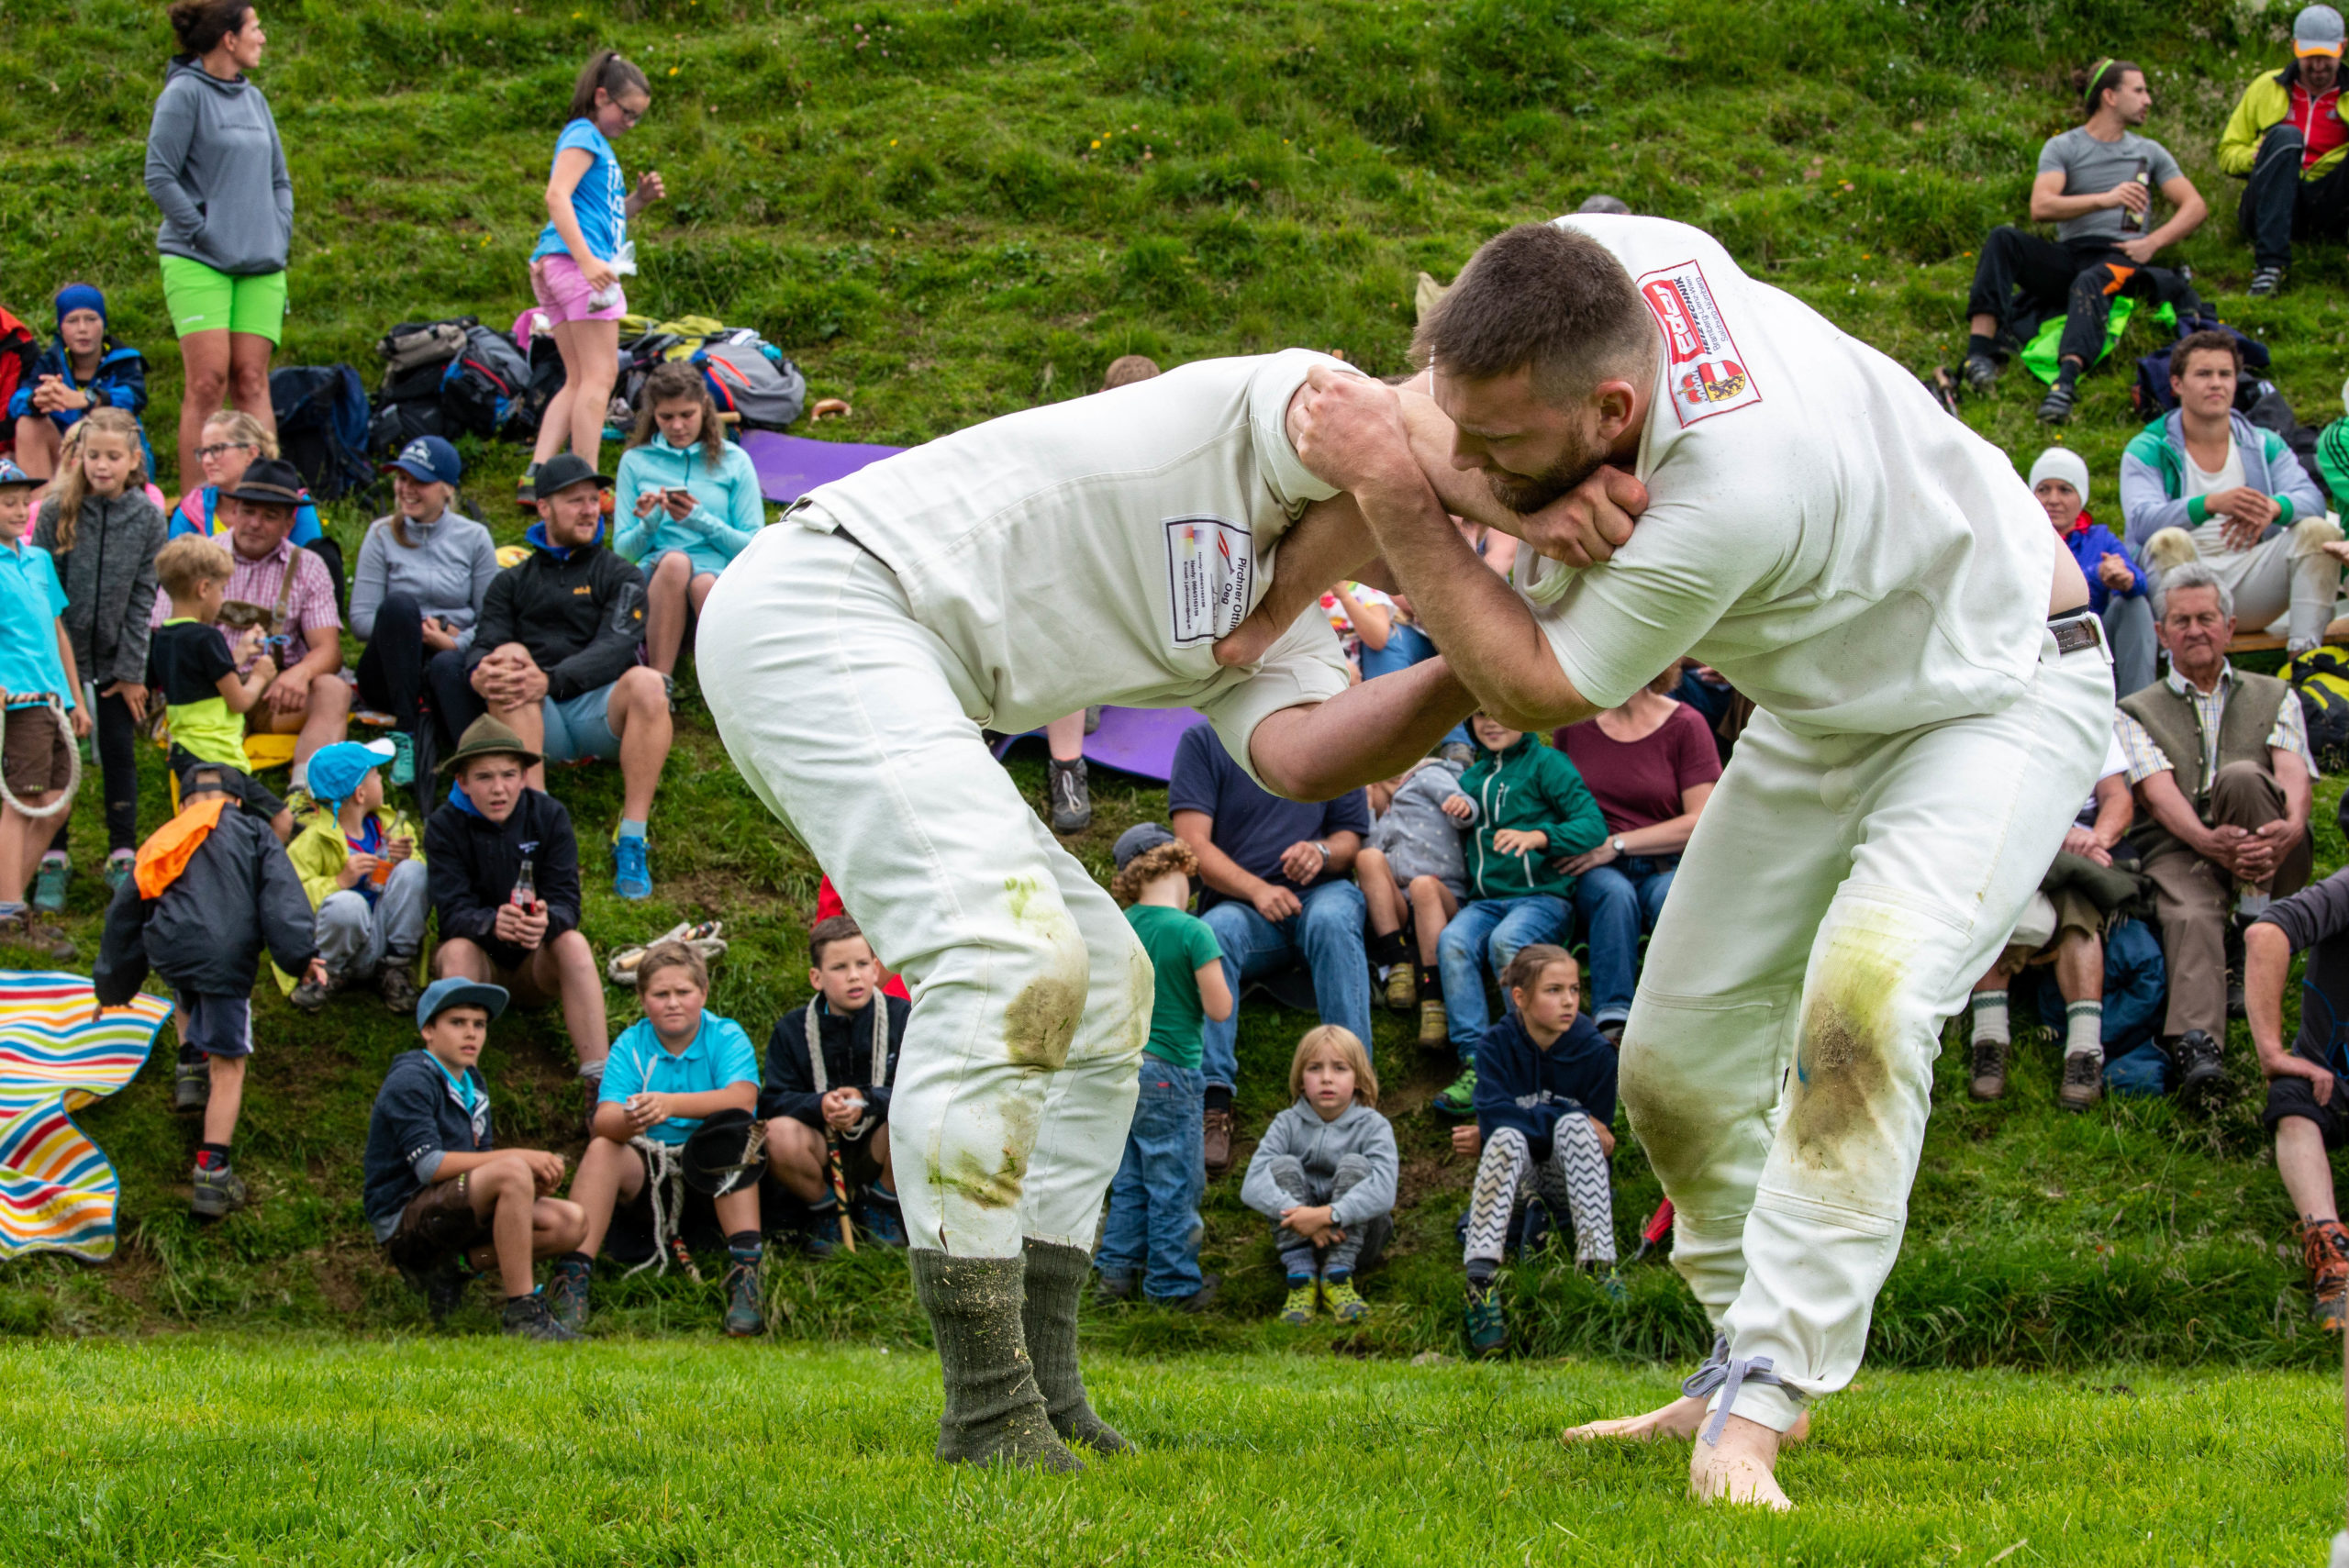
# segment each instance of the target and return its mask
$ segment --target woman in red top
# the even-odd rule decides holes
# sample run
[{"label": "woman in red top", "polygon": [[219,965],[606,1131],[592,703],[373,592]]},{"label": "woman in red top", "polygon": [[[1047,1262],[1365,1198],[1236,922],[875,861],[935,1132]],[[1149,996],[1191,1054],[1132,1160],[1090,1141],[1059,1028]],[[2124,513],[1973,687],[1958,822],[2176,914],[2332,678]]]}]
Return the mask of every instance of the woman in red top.
[{"label": "woman in red top", "polygon": [[1722,770],[1711,733],[1701,714],[1666,695],[1680,681],[1678,662],[1621,706],[1553,732],[1553,742],[1575,764],[1602,810],[1610,836],[1595,849],[1564,862],[1577,880],[1574,899],[1589,947],[1589,1001],[1594,1023],[1612,1041],[1619,1042],[1631,1006],[1641,935],[1653,929],[1682,851]]}]

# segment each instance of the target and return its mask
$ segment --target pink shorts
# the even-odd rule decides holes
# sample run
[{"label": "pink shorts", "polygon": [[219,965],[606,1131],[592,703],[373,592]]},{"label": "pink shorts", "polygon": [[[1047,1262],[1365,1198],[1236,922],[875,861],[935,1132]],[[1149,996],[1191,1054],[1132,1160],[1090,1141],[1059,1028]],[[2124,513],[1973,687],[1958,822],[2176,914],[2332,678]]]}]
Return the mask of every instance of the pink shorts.
[{"label": "pink shorts", "polygon": [[593,292],[576,262],[568,254],[551,254],[533,262],[530,271],[532,288],[539,306],[547,313],[550,326],[578,320],[617,321],[628,312],[624,291],[616,285],[617,299],[607,308],[594,310],[589,304]]}]

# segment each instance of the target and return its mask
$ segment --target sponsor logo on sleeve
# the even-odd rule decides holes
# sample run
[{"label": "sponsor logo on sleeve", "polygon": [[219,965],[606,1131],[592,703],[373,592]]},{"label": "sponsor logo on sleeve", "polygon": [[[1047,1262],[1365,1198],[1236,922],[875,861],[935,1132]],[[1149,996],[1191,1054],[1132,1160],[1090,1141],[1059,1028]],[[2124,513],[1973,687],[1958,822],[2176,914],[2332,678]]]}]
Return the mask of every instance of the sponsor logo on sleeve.
[{"label": "sponsor logo on sleeve", "polygon": [[1674,411],[1682,427],[1761,401],[1762,395],[1746,369],[1699,263],[1693,260],[1646,273],[1637,281],[1640,292],[1660,326],[1667,352],[1666,386]]},{"label": "sponsor logo on sleeve", "polygon": [[1164,524],[1170,572],[1171,624],[1174,647],[1184,649],[1216,640],[1235,630],[1249,611],[1253,578],[1253,540],[1247,527],[1208,516],[1169,519]]}]

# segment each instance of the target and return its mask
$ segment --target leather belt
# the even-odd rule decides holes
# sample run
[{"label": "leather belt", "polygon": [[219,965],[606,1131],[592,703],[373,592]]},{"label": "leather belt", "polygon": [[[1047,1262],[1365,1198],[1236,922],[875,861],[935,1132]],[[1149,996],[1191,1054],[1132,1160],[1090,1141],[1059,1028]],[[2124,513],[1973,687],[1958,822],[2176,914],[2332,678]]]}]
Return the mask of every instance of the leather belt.
[{"label": "leather belt", "polygon": [[2098,617],[2085,607],[2050,618],[2049,625],[2055,637],[2058,656],[2064,656],[2098,646],[2103,639],[2101,623]]}]

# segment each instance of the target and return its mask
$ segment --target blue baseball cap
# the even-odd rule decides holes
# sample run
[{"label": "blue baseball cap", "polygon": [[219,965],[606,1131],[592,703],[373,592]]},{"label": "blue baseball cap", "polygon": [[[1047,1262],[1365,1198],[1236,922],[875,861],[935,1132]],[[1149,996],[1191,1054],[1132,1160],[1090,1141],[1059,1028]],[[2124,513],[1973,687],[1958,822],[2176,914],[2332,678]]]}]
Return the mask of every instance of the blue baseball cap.
[{"label": "blue baseball cap", "polygon": [[314,798],[330,806],[350,798],[362,784],[367,773],[393,761],[396,753],[394,743],[386,739],[367,742],[341,741],[322,748],[311,757],[306,784]]},{"label": "blue baseball cap", "polygon": [[454,486],[460,483],[462,472],[462,459],[454,446],[443,438],[427,435],[415,438],[402,449],[395,459],[383,466],[384,473],[397,469],[421,483],[440,483]]},{"label": "blue baseball cap", "polygon": [[452,976],[435,981],[424,991],[417,1006],[417,1021],[419,1029],[428,1026],[441,1013],[453,1006],[471,1006],[484,1008],[493,1020],[500,1016],[507,1006],[509,995],[506,988],[495,984]]}]

